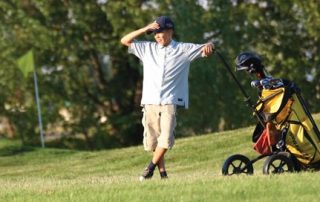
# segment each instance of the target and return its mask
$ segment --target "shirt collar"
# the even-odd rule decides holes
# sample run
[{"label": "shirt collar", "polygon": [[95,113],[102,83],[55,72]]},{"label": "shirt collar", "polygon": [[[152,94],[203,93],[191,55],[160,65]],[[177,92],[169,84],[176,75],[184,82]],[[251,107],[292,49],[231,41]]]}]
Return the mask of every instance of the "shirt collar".
[{"label": "shirt collar", "polygon": [[167,48],[171,48],[175,46],[176,43],[177,42],[172,39],[170,43],[166,46],[165,46],[158,44],[160,49]]}]

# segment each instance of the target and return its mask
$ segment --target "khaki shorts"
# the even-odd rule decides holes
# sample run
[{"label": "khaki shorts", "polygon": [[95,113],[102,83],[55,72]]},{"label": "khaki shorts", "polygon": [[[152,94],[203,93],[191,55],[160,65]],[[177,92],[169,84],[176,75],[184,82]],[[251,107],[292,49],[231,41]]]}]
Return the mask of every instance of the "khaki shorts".
[{"label": "khaki shorts", "polygon": [[176,105],[145,105],[143,109],[143,114],[142,123],[144,127],[144,135],[143,139],[144,149],[147,151],[154,151],[157,146],[162,148],[171,149],[174,144],[174,130],[176,126]]}]

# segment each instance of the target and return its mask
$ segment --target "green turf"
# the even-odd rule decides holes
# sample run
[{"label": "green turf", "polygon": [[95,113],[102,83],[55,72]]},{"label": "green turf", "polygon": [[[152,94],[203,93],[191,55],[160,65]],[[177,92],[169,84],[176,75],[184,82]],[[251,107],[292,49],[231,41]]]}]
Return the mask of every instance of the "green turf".
[{"label": "green turf", "polygon": [[[254,165],[255,173],[251,176],[237,176],[227,177],[221,175],[221,168],[226,158],[233,154],[240,153],[252,158],[258,155],[252,148],[251,135],[254,126],[236,130],[186,138],[177,140],[174,149],[168,152],[166,161],[169,176],[169,180],[161,180],[158,173],[149,181],[139,182],[138,177],[150,159],[150,154],[144,152],[142,146],[120,149],[90,152],[56,149],[21,148],[17,142],[0,139],[0,201],[269,201],[318,201],[318,189],[320,185],[320,175],[316,172],[304,172],[270,176],[262,175],[262,167],[263,159]],[[316,114],[315,119],[319,122],[320,116]]]}]

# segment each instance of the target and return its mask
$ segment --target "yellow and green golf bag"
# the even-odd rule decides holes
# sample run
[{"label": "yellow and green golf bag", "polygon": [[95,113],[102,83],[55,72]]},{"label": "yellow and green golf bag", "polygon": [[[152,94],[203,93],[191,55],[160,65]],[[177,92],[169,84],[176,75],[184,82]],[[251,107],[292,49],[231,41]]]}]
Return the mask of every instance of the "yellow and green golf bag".
[{"label": "yellow and green golf bag", "polygon": [[[318,166],[320,161],[320,134],[316,124],[309,111],[303,98],[300,93],[300,89],[292,82],[286,81],[284,85],[271,89],[261,89],[259,99],[255,107],[255,114],[259,117],[260,121],[259,126],[257,126],[253,136],[253,141],[259,144],[254,146],[265,150],[267,146],[269,150],[265,153],[281,148],[294,156],[301,168],[305,168]],[[263,139],[262,134],[267,131],[268,134]]]},{"label": "yellow and green golf bag", "polygon": [[257,118],[258,122],[252,136],[253,147],[260,155],[251,159],[245,155],[238,153],[229,156],[224,162],[222,169],[222,175],[235,175],[243,174],[250,175],[254,173],[254,169],[253,165],[258,161],[265,158],[262,168],[263,174],[276,174],[306,170],[320,170],[320,132],[301,94],[300,90],[295,83],[284,79],[273,78],[265,69],[261,59],[257,54],[249,52],[244,52],[238,55],[236,59],[236,71],[245,71],[256,76],[257,80],[251,81],[251,86],[258,89],[258,93],[259,97],[257,102],[253,102],[250,97],[246,92],[219,51],[215,51],[240,89],[245,98],[246,103],[250,107]]}]

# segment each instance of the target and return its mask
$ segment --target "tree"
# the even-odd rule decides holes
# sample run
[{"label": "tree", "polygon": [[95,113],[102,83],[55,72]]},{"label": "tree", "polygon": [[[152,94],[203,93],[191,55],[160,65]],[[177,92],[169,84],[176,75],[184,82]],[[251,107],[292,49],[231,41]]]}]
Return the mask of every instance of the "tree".
[{"label": "tree", "polygon": [[[169,15],[176,24],[175,38],[180,41],[199,43],[214,41],[218,50],[226,58],[230,65],[234,66],[234,59],[240,52],[250,50],[262,55],[267,68],[274,77],[283,77],[294,80],[301,88],[313,111],[317,112],[320,108],[316,104],[320,98],[319,73],[319,29],[319,13],[316,0],[304,2],[296,0],[288,2],[277,1],[229,0],[208,0],[206,6],[192,0],[126,0],[120,1],[86,0],[5,0],[0,2],[0,30],[2,34],[0,60],[0,84],[2,88],[0,95],[0,115],[7,117],[16,130],[16,134],[21,136],[25,144],[39,144],[32,78],[24,80],[21,73],[16,67],[16,59],[32,47],[35,53],[42,105],[42,111],[46,128],[46,136],[52,145],[86,149],[96,149],[139,144],[142,138],[142,133],[140,105],[142,81],[142,68],[138,59],[127,53],[127,49],[119,44],[122,36],[153,21],[158,15]],[[204,60],[198,60],[191,65],[189,81],[190,85],[190,109],[186,111],[179,111],[179,124],[177,128],[177,137],[213,131],[230,129],[254,123],[251,113],[245,105],[240,91],[217,56]],[[249,87],[250,78],[238,72],[237,76],[254,101],[257,92]],[[151,35],[142,38],[153,40]]]}]

